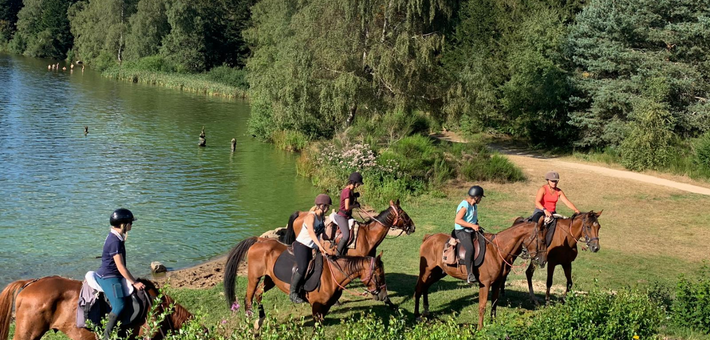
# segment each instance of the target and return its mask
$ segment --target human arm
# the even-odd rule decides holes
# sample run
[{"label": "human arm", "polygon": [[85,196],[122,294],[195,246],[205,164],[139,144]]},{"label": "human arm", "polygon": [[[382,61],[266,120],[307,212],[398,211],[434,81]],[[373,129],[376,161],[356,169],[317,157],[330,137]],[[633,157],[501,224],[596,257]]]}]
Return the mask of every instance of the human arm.
[{"label": "human arm", "polygon": [[562,190],[560,190],[560,198],[565,205],[571,209],[577,214],[581,213],[580,212],[572,202],[568,200],[568,199]]},{"label": "human arm", "polygon": [[538,191],[536,196],[535,203],[536,208],[544,212],[544,214],[548,217],[552,215],[552,212],[546,210],[543,205],[543,197],[545,193],[545,189],[543,185]]},{"label": "human arm", "polygon": [[324,248],[320,243],[318,238],[316,234],[315,235],[314,226],[315,218],[313,214],[310,214],[304,218],[305,228],[306,228],[309,235],[313,241],[317,246],[321,252],[325,254],[326,252]]},{"label": "human arm", "polygon": [[460,208],[456,215],[455,222],[455,223],[460,225],[466,228],[472,229],[478,231],[480,227],[478,224],[475,224],[464,221],[463,218],[466,213],[466,208]]},{"label": "human arm", "polygon": [[123,257],[120,253],[113,256],[114,261],[118,270],[121,274],[128,282],[128,283],[132,285],[137,289],[141,290],[145,288],[145,285],[142,283],[137,281],[128,270],[123,261]]}]

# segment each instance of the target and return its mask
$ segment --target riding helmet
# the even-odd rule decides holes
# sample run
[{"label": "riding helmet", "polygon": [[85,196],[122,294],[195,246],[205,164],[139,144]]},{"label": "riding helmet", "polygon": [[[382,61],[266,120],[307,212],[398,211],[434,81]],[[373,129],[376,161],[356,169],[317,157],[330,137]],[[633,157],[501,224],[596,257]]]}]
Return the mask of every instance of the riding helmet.
[{"label": "riding helmet", "polygon": [[362,175],[358,172],[352,172],[349,177],[349,181],[353,183],[357,183],[361,185],[363,185],[363,179]]},{"label": "riding helmet", "polygon": [[320,194],[315,198],[315,202],[314,202],[316,206],[321,205],[332,205],[332,201],[329,195],[325,194]]},{"label": "riding helmet", "polygon": [[110,226],[118,227],[122,224],[135,221],[134,216],[130,210],[122,208],[119,208],[112,213],[110,219]]},{"label": "riding helmet", "polygon": [[473,186],[468,190],[468,195],[472,197],[485,197],[483,188],[477,185]]},{"label": "riding helmet", "polygon": [[546,173],[545,178],[547,180],[559,181],[560,177],[558,172],[554,171],[550,171]]}]

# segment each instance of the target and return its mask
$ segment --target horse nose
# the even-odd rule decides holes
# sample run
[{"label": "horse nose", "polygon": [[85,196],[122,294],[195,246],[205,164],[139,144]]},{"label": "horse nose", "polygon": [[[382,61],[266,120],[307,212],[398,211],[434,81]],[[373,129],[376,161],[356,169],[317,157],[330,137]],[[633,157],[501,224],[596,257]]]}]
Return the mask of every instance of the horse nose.
[{"label": "horse nose", "polygon": [[598,245],[592,245],[591,247],[590,245],[590,250],[594,253],[598,252],[600,248]]}]

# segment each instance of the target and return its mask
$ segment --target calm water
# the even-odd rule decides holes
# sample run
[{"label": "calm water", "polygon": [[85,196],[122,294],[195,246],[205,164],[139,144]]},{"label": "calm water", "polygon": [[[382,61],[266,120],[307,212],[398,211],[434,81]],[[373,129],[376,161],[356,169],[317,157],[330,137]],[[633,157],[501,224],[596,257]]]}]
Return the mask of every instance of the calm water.
[{"label": "calm water", "polygon": [[[46,67],[51,61],[0,54],[0,284],[4,285],[15,279],[53,275],[79,278],[88,270],[97,269],[110,213],[118,207],[130,208],[138,219],[126,243],[128,268],[135,274],[148,275],[150,261],[160,261],[169,267],[178,268],[193,265],[228,251],[238,241],[284,224],[292,211],[309,207],[317,191],[306,180],[295,175],[295,156],[257,141],[246,134],[249,106],[242,102],[209,98],[156,87],[107,80],[90,71],[48,71]],[[207,148],[199,148],[197,144],[202,125],[206,129]],[[230,139],[237,137],[237,152],[230,153]],[[84,125],[89,127],[89,135],[84,135]]]}]

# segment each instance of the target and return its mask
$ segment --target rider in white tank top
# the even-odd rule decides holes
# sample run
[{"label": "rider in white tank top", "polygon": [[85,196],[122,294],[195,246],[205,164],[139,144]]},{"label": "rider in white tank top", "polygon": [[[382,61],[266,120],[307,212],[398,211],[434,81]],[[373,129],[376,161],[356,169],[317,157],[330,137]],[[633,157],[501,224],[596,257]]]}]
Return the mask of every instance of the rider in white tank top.
[{"label": "rider in white tank top", "polygon": [[[296,241],[304,245],[309,248],[313,249],[318,248],[316,244],[312,239],[308,232],[306,223],[304,222],[298,236],[297,235]],[[310,214],[314,215],[314,234],[319,235],[322,231],[323,221],[315,212],[311,211]]]}]

